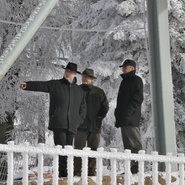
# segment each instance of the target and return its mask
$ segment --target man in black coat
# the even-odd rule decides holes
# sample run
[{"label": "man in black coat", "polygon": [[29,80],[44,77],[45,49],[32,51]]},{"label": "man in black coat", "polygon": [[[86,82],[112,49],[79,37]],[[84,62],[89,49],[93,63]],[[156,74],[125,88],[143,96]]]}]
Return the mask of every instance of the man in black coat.
[{"label": "man in black coat", "polygon": [[[136,69],[136,63],[132,60],[128,59],[124,61],[123,65],[119,66],[122,68],[123,74],[121,74],[122,79],[123,78],[121,83],[119,89],[117,100],[117,105],[115,111],[115,115],[116,121],[115,125],[117,128],[121,127],[122,138],[123,140],[124,149],[130,149],[132,153],[138,153],[139,150],[142,150],[141,138],[140,131],[139,122],[140,124],[141,110],[141,105],[143,101],[143,84],[142,80],[139,76],[135,75]],[[131,164],[131,172],[133,173],[137,173],[138,171],[138,162],[132,161]]]},{"label": "man in black coat", "polygon": [[[100,142],[100,137],[102,122],[103,119],[106,115],[108,111],[109,107],[108,103],[107,98],[103,90],[103,89],[93,85],[93,80],[97,77],[94,77],[94,72],[92,69],[88,68],[83,71],[82,76],[82,83],[81,87],[85,93],[85,97],[87,105],[87,112],[86,117],[82,125],[79,126],[75,139],[74,145],[75,149],[83,149],[86,145],[86,141],[87,143],[87,147],[90,147],[92,151],[93,150],[97,150],[98,147]],[[95,176],[96,172],[95,173],[96,167],[96,159],[94,158],[89,158],[88,169],[88,176]],[[79,176],[81,175],[81,158],[76,157],[75,160],[74,171],[74,175]]]},{"label": "man in black coat", "polygon": [[[45,92],[49,93],[50,97],[49,118],[49,125],[48,129],[53,131],[55,145],[60,145],[64,147],[66,145],[72,145],[74,137],[77,131],[78,126],[83,123],[86,113],[86,104],[83,91],[80,86],[76,85],[76,76],[78,72],[77,69],[77,64],[69,62],[65,69],[64,77],[58,80],[42,81],[36,81],[22,82],[20,87],[24,90]],[[59,156],[59,177],[63,177],[67,176],[67,156]]]}]

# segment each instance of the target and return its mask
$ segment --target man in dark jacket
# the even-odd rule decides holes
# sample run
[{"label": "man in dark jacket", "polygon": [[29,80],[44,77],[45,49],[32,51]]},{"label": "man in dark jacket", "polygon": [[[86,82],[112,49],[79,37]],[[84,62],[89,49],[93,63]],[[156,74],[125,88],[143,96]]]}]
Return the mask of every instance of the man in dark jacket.
[{"label": "man in dark jacket", "polygon": [[[141,105],[143,101],[143,84],[142,80],[139,76],[135,75],[136,69],[136,63],[132,60],[128,59],[124,61],[123,65],[119,66],[122,68],[123,73],[121,76],[123,79],[120,85],[117,100],[117,105],[115,111],[115,115],[116,121],[115,125],[117,128],[121,126],[121,130],[124,147],[126,149],[130,149],[132,153],[138,153],[139,150],[142,150],[141,138],[139,125],[140,121],[141,113]],[[138,171],[138,162],[132,161],[131,164],[131,172],[133,173],[137,173]]]},{"label": "man in dark jacket", "polygon": [[[83,149],[86,145],[86,141],[87,143],[87,147],[90,147],[92,151],[93,150],[97,150],[98,147],[100,142],[100,136],[102,121],[104,117],[105,117],[107,113],[109,108],[107,98],[103,90],[98,87],[93,85],[92,83],[95,78],[94,75],[94,71],[88,68],[83,71],[82,76],[82,83],[81,87],[85,93],[85,97],[87,105],[87,112],[86,117],[84,122],[78,129],[78,131],[75,137],[75,144],[74,142],[75,149]],[[93,176],[95,175],[96,165],[96,159],[94,158],[89,158],[88,170],[88,174],[89,176]],[[74,175],[79,176],[81,175],[81,158],[76,157],[75,160],[74,171]]]},{"label": "man in dark jacket", "polygon": [[[72,145],[74,137],[77,131],[78,126],[83,123],[86,113],[86,104],[83,91],[80,86],[76,85],[76,76],[78,72],[77,69],[77,64],[69,62],[65,69],[64,77],[60,80],[42,81],[38,81],[22,82],[20,87],[25,90],[36,91],[44,92],[49,93],[50,97],[49,118],[49,129],[53,131],[55,145],[60,145],[64,147],[66,145]],[[67,156],[59,156],[59,177],[63,177],[67,176]]]}]

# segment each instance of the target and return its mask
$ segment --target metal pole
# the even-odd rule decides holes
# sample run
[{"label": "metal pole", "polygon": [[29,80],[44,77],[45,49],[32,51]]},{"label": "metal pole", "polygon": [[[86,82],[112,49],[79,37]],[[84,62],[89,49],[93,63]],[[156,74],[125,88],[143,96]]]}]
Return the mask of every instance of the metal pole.
[{"label": "metal pole", "polygon": [[35,9],[28,19],[24,24],[19,32],[5,50],[3,54],[1,55],[0,60],[0,80],[2,79],[9,69],[14,62],[31,39],[41,25],[44,21],[45,19],[54,7],[58,1],[59,0],[42,0],[39,4]]},{"label": "metal pole", "polygon": [[[174,113],[173,92],[172,77],[171,66],[170,49],[169,38],[168,17],[167,0],[147,0],[148,24],[149,33],[150,63],[151,87],[152,97],[153,115],[153,119],[155,127],[156,150],[158,151],[160,155],[166,155],[167,153],[171,153],[176,156],[176,137],[175,130]],[[161,165],[160,169],[164,171],[164,166]]]}]

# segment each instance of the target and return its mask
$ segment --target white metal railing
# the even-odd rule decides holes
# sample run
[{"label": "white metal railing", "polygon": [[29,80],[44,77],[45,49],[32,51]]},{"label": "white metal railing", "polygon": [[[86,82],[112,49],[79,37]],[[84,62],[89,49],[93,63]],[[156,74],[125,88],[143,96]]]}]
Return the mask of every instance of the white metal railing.
[{"label": "white metal railing", "polygon": [[117,185],[117,179],[116,166],[117,160],[124,160],[125,170],[124,180],[124,184],[131,185],[131,179],[130,164],[131,160],[139,161],[139,174],[138,172],[139,180],[138,185],[144,185],[144,162],[152,162],[152,177],[153,185],[158,185],[158,165],[160,162],[164,162],[166,167],[166,184],[171,185],[171,177],[172,173],[171,166],[174,164],[178,164],[179,168],[179,185],[184,185],[184,169],[185,159],[184,154],[180,154],[177,156],[172,156],[170,153],[165,156],[160,155],[156,152],[152,152],[151,155],[147,154],[142,150],[137,154],[131,154],[131,150],[126,150],[123,152],[117,152],[117,149],[111,149],[110,153],[99,147],[97,151],[93,151],[88,148],[84,148],[83,150],[76,150],[71,147],[73,146],[66,146],[63,148],[60,146],[50,147],[40,144],[36,147],[25,144],[24,146],[18,145],[14,145],[13,140],[7,144],[9,145],[0,144],[0,152],[7,152],[8,170],[8,174],[7,185],[13,185],[13,174],[14,166],[13,168],[14,157],[14,153],[22,153],[23,157],[23,179],[22,181],[23,185],[28,185],[28,159],[29,155],[34,154],[38,154],[38,178],[37,185],[43,185],[43,165],[44,155],[51,155],[53,158],[53,176],[52,181],[53,185],[58,185],[58,167],[59,155],[64,156],[68,156],[67,164],[68,166],[68,185],[73,185],[74,181],[73,171],[73,167],[74,157],[82,157],[82,181],[83,185],[88,185],[87,171],[88,157],[93,157],[97,159],[97,171],[96,182],[98,185],[102,185],[103,168],[102,170],[103,163],[102,160],[105,159],[110,159],[111,163],[111,185]]}]

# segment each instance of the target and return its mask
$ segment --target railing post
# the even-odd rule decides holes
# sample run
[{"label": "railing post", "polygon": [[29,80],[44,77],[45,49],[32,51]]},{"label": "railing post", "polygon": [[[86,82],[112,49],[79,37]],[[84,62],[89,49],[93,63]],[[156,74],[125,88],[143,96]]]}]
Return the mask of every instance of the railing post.
[{"label": "railing post", "polygon": [[[166,184],[171,185],[171,163],[170,162],[166,162]],[[167,153],[167,157],[173,156],[172,155],[172,153]]]},{"label": "railing post", "polygon": [[[158,185],[158,162],[157,161],[153,161],[152,164],[152,179],[153,183],[151,184],[155,185]],[[151,153],[153,156],[157,156],[158,154],[158,152],[154,151]]]},{"label": "railing post", "polygon": [[[82,178],[82,184],[84,185],[88,185],[88,177],[87,179],[88,175],[88,156],[84,156],[83,158],[82,156],[82,175],[83,173]],[[83,147],[83,151],[86,153],[90,151],[90,148],[89,147],[85,147],[84,149]]]},{"label": "railing post", "polygon": [[[138,160],[139,166],[139,181],[138,185],[144,185],[144,160],[140,160],[139,162]],[[144,150],[140,150],[138,153],[140,154],[138,155],[143,155],[144,156],[145,155],[145,151]]]},{"label": "railing post", "polygon": [[[97,160],[96,164],[97,168],[97,183],[98,185],[102,185],[102,174],[103,172],[102,167],[103,165],[102,160],[103,162],[102,158],[98,157]],[[98,154],[100,151],[102,153],[104,150],[104,148],[100,147],[102,148],[98,148],[97,150]]]},{"label": "railing post", "polygon": [[73,147],[69,145],[68,145],[66,146],[65,147],[66,151],[69,151],[70,154],[67,154],[68,158],[67,156],[67,164],[68,178],[68,185],[73,185],[73,178],[74,174],[73,176],[74,166],[74,156],[70,153],[72,153]]},{"label": "railing post", "polygon": [[[43,183],[43,164],[44,166],[43,162],[44,158],[43,157],[43,153],[39,153],[38,156],[38,185],[43,185],[44,181]],[[44,148],[45,145],[43,143],[39,143],[39,145],[37,145],[41,148]]]},{"label": "railing post", "polygon": [[[130,161],[131,163],[130,159],[126,159],[125,162],[125,183],[126,185],[130,185],[131,184],[130,175],[131,177],[130,166]],[[131,150],[126,149],[124,152],[126,155],[131,155]]]},{"label": "railing post", "polygon": [[[58,171],[59,165],[59,157],[58,153],[56,154],[54,154],[53,161],[53,180],[52,184],[54,185],[58,185],[58,181],[59,169]],[[55,148],[57,152],[62,149],[62,146],[58,145],[56,146],[55,147]]]},{"label": "railing post", "polygon": [[[116,185],[117,183],[117,169],[116,166],[117,168],[116,164],[117,160],[116,162],[116,158],[111,158],[111,185]],[[117,151],[117,149],[116,148],[112,148],[109,150],[113,153],[116,153]]]},{"label": "railing post", "polygon": [[[9,185],[13,185],[13,176],[14,172],[13,157],[13,150],[8,152],[7,153],[7,157],[8,157],[7,161],[8,165],[8,171],[7,184]],[[9,146],[14,147],[14,141],[9,141],[8,144]]]},{"label": "railing post", "polygon": [[[179,185],[184,185],[185,172],[184,171],[184,164],[185,163],[181,162],[179,164],[179,177],[180,175],[179,179],[180,177],[179,181]],[[183,153],[179,153],[178,156],[180,158],[184,158],[184,154]]]},{"label": "railing post", "polygon": [[[25,151],[23,153],[23,185],[28,185],[28,153],[29,152]],[[27,142],[25,142],[24,145],[27,149],[29,147],[29,143]]]}]

